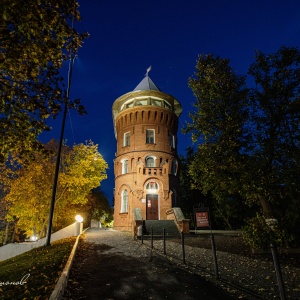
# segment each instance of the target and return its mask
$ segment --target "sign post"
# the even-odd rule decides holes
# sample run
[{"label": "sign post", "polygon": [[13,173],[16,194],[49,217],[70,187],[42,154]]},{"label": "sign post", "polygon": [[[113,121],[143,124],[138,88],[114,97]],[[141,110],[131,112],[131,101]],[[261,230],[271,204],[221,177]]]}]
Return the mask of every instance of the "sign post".
[{"label": "sign post", "polygon": [[208,207],[203,207],[205,206],[201,203],[199,204],[194,206],[193,211],[194,209],[195,226],[195,230],[197,229],[210,228],[209,209]]},{"label": "sign post", "polygon": [[209,222],[209,218],[208,211],[197,211],[196,214],[196,227],[199,228],[209,228],[210,226]]},{"label": "sign post", "polygon": [[206,228],[211,230],[211,237],[212,253],[214,266],[214,270],[216,279],[219,279],[218,265],[217,263],[216,250],[214,237],[211,226],[209,212],[209,207],[204,207],[204,204],[200,203],[194,206],[195,230],[195,234],[197,229],[202,229]]}]

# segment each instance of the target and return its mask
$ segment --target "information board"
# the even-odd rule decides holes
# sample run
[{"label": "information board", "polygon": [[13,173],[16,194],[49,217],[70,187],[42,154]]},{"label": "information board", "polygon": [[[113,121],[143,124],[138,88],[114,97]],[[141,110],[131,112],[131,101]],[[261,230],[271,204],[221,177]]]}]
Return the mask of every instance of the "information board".
[{"label": "information board", "polygon": [[199,212],[200,211],[196,212],[196,227],[198,228],[209,227],[209,216],[208,211],[203,211]]}]

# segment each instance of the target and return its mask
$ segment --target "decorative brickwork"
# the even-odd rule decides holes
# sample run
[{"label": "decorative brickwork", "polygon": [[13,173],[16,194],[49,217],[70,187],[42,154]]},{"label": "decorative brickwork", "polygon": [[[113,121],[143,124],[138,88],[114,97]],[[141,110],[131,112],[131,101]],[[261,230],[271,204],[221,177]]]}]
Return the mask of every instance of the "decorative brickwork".
[{"label": "decorative brickwork", "polygon": [[[170,95],[159,91],[150,78],[146,76],[140,84],[146,90],[135,90],[120,97],[114,102],[113,107],[114,129],[117,142],[117,151],[114,163],[115,187],[114,228],[121,230],[131,230],[134,217],[133,211],[135,207],[141,210],[143,220],[152,219],[167,220],[166,211],[176,205],[177,198],[179,194],[177,169],[178,165],[176,146],[177,140],[178,118],[181,112],[180,103]],[[151,86],[144,83],[146,79],[151,81]]]}]

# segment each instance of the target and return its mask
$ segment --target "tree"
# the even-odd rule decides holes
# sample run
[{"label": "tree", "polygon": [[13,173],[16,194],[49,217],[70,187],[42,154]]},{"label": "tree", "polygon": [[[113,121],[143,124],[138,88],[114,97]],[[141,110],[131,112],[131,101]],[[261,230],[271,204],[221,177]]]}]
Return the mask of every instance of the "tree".
[{"label": "tree", "polygon": [[83,217],[83,221],[84,227],[89,227],[92,219],[96,219],[99,221],[101,220],[102,224],[105,226],[110,224],[112,220],[112,210],[108,202],[107,198],[100,189],[97,188],[89,192],[86,196],[86,200],[85,204],[68,204],[67,209],[62,208],[60,211],[56,211],[54,218],[54,231],[67,226],[73,222],[74,222],[74,216],[79,214]]},{"label": "tree", "polygon": [[179,174],[180,182],[180,196],[178,206],[183,210],[184,216],[192,221],[194,221],[193,209],[194,205],[201,203],[205,203],[205,205],[208,205],[207,201],[208,197],[202,194],[200,190],[192,187],[193,179],[188,170],[190,163],[193,159],[194,155],[194,148],[190,147],[186,149],[186,156],[180,155],[179,160],[179,166],[180,164],[179,170],[180,170]]},{"label": "tree", "polygon": [[196,109],[195,113],[189,115],[192,119],[191,123],[187,123],[184,129],[184,133],[192,133],[192,141],[198,143],[196,152],[189,166],[189,172],[193,182],[192,187],[202,190],[204,194],[211,192],[214,198],[221,203],[226,197],[235,195],[239,190],[239,178],[240,172],[244,169],[243,160],[244,155],[243,150],[247,142],[246,124],[248,117],[248,98],[247,96],[248,90],[245,86],[245,77],[237,76],[233,71],[229,65],[229,60],[211,55],[204,56],[200,55],[197,63],[195,77],[189,79],[189,86],[192,90],[196,98],[196,102],[194,106]]},{"label": "tree", "polygon": [[277,53],[267,55],[260,52],[256,53],[255,62],[250,66],[249,73],[254,78],[256,89],[248,89],[245,85],[245,77],[241,77],[235,74],[230,67],[228,60],[210,55],[205,57],[200,55],[197,63],[195,77],[189,79],[189,85],[193,91],[197,101],[195,105],[196,110],[191,116],[192,122],[186,125],[185,132],[192,133],[192,140],[199,143],[196,154],[189,168],[189,172],[193,177],[195,187],[206,192],[211,191],[214,197],[221,203],[225,198],[234,196],[252,207],[259,205],[260,209],[255,219],[261,220],[260,213],[267,219],[278,219],[282,228],[291,234],[296,232],[300,233],[300,228],[295,225],[295,216],[299,214],[299,206],[294,204],[299,196],[300,160],[299,118],[300,114],[300,51],[296,48],[281,47]]},{"label": "tree", "polygon": [[[15,152],[21,155],[31,154],[33,149],[45,149],[36,139],[39,133],[50,129],[46,122],[49,117],[55,118],[61,109],[61,105],[66,101],[66,93],[64,89],[63,80],[59,73],[64,61],[74,56],[87,34],[80,34],[73,27],[73,22],[80,21],[79,4],[74,0],[33,0],[24,5],[23,1],[17,0],[2,0],[0,11],[2,17],[0,21],[0,89],[0,163],[4,163],[11,152]],[[76,107],[81,114],[85,111],[78,100],[68,102],[70,107]]]},{"label": "tree", "polygon": [[[37,153],[35,159],[28,164],[19,168],[16,172],[16,178],[12,180],[10,187],[10,191],[4,198],[10,205],[6,218],[8,221],[17,220],[18,227],[26,231],[28,235],[37,233],[41,236],[44,231],[49,213],[49,202],[51,198],[52,185],[54,173],[55,155],[49,157],[45,157]],[[61,219],[67,214],[68,207],[74,205],[85,205],[89,202],[87,197],[91,190],[99,186],[102,180],[106,179],[106,174],[107,164],[98,151],[98,146],[89,141],[89,143],[75,145],[71,148],[65,146],[63,150],[61,169],[61,173],[59,179],[55,207],[55,219],[62,223]],[[59,146],[53,141],[47,145],[49,150]],[[57,225],[55,229],[59,229]]]},{"label": "tree", "polygon": [[251,159],[247,174],[246,196],[250,200],[259,201],[263,209],[264,215],[268,218],[277,218],[273,207],[287,200],[292,194],[299,194],[300,162],[300,124],[299,120],[300,114],[300,53],[298,48],[288,48],[284,46],[279,49],[277,53],[267,55],[257,51],[254,63],[250,66],[249,73],[254,79],[257,87],[251,92],[252,122],[253,126],[252,135]]},{"label": "tree", "polygon": [[110,206],[107,198],[101,190],[97,189],[92,191],[89,195],[89,202],[91,205],[89,213],[90,217],[90,220],[93,219],[99,220],[103,226],[110,226],[113,220],[113,212],[111,207]]}]

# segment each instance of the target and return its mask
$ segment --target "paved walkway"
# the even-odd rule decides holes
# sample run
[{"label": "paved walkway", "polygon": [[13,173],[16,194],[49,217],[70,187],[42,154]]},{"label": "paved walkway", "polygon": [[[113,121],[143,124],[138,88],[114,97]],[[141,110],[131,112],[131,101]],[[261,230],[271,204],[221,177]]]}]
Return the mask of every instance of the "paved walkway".
[{"label": "paved walkway", "polygon": [[204,299],[219,300],[234,299],[219,287],[213,285],[201,277],[192,273],[185,269],[157,254],[148,247],[139,242],[133,241],[131,237],[121,232],[110,229],[89,229],[80,242],[70,275],[68,283],[63,299],[87,299],[91,300],[96,299],[100,300],[123,299],[149,299],[158,300],[162,299],[183,300]]}]

